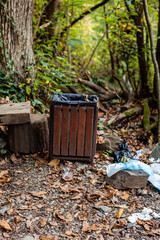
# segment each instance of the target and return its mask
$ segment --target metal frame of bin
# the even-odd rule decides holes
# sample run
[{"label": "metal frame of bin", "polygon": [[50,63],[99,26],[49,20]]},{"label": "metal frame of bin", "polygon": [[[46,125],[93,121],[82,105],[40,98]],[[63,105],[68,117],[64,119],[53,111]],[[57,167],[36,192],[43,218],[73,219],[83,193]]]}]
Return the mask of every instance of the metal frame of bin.
[{"label": "metal frame of bin", "polygon": [[[90,95],[88,96],[76,94],[56,94],[59,96],[63,98],[64,97],[69,96],[75,100],[61,100],[63,101],[56,100],[56,97],[54,97],[51,103],[50,108],[50,133],[49,154],[49,161],[54,158],[64,159],[69,160],[76,160],[87,161],[92,162],[93,160],[94,155],[96,151],[96,136],[97,128],[98,112],[97,103],[98,99],[96,95]],[[53,138],[55,129],[54,128],[54,121],[56,121],[56,116],[54,116],[54,109],[55,107],[60,109],[61,114],[62,116],[62,108],[66,108],[63,106],[67,106],[69,112],[73,106],[77,108],[76,109],[79,118],[79,109],[82,107],[86,107],[86,111],[87,111],[87,107],[95,109],[93,111],[93,116],[92,137],[92,142],[90,154],[89,156],[82,156],[74,155],[70,154],[66,155],[61,154],[62,146],[62,140],[60,140],[60,153],[58,154],[53,154],[53,143],[54,139]],[[59,138],[62,138],[62,130],[64,129],[60,129],[61,133]],[[63,123],[59,123],[61,128],[64,128],[60,125]],[[86,133],[86,125],[85,127],[85,135]],[[74,133],[76,134],[76,139],[78,133]],[[85,99],[89,99],[86,102]],[[77,146],[76,147],[76,153],[77,151]],[[72,126],[69,123],[70,127]],[[62,121],[62,117],[61,115],[61,119]],[[68,140],[70,141],[70,137]],[[84,144],[85,146],[85,141]],[[76,143],[77,144],[77,140]]]}]

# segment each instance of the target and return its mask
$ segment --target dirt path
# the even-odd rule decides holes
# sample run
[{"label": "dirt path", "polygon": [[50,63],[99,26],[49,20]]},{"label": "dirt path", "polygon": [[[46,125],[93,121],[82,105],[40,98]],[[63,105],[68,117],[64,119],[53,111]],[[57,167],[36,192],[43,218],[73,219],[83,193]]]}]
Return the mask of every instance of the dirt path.
[{"label": "dirt path", "polygon": [[[0,186],[0,240],[6,239],[13,240],[31,240],[72,239],[76,240],[81,239],[87,240],[120,239],[156,239],[160,239],[160,219],[154,218],[148,221],[140,221],[133,223],[129,222],[128,218],[133,213],[140,212],[145,208],[152,209],[156,214],[160,213],[160,209],[159,192],[148,183],[147,187],[143,189],[124,191],[117,190],[105,185],[105,166],[111,162],[105,159],[102,153],[97,153],[93,164],[78,162],[71,162],[67,161],[59,163],[55,161],[54,166],[50,167],[45,160],[45,156],[31,155],[33,156],[20,156],[16,157],[14,154],[9,157],[0,158],[0,176],[2,174]],[[69,166],[71,175],[67,178],[74,178],[70,181],[63,181],[62,176],[64,166]]]}]

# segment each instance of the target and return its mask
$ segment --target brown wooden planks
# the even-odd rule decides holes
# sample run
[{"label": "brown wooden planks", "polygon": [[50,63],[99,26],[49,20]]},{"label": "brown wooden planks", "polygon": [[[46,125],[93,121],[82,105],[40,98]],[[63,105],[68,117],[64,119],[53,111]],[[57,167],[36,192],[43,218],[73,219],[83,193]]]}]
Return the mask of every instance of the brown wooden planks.
[{"label": "brown wooden planks", "polygon": [[74,156],[76,156],[76,148],[77,132],[78,116],[77,107],[73,106],[72,105],[70,112],[70,134],[69,149],[69,155]]},{"label": "brown wooden planks", "polygon": [[93,134],[93,124],[94,108],[92,107],[87,107],[86,118],[86,126],[85,141],[85,151],[84,155],[87,156],[91,156],[92,154],[92,150]]},{"label": "brown wooden planks", "polygon": [[79,111],[78,124],[78,129],[77,144],[77,156],[83,156],[84,154],[84,144],[85,132],[85,128],[86,112],[86,107],[79,107]]},{"label": "brown wooden planks", "polygon": [[62,155],[66,156],[68,155],[68,151],[69,135],[69,106],[63,106],[62,109],[62,126],[61,141],[61,155],[64,156]]},{"label": "brown wooden planks", "polygon": [[92,152],[93,156],[94,156],[96,152],[96,144],[97,130],[98,116],[98,109],[96,106],[96,112],[94,118],[95,116],[95,121],[94,125],[95,131],[93,142],[93,154]]},{"label": "brown wooden planks", "polygon": [[54,106],[54,114],[53,129],[53,155],[60,155],[60,146],[61,142],[60,144],[61,136],[61,106]]}]

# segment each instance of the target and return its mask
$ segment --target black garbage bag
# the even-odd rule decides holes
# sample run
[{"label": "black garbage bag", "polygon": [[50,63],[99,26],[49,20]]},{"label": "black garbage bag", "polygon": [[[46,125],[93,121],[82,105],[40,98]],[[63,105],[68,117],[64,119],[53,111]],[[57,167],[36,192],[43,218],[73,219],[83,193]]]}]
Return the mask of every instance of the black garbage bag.
[{"label": "black garbage bag", "polygon": [[129,148],[126,144],[127,140],[126,138],[122,143],[117,143],[120,149],[119,151],[115,151],[114,153],[115,159],[118,163],[120,162],[124,163],[129,161],[133,159],[133,157]]}]

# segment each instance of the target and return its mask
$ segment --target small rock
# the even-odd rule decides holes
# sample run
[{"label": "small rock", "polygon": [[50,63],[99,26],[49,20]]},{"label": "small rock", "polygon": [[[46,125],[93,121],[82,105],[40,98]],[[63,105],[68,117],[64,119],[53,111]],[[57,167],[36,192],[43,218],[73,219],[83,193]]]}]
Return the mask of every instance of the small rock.
[{"label": "small rock", "polygon": [[137,194],[142,195],[147,195],[148,193],[149,192],[145,189],[138,189],[137,192]]},{"label": "small rock", "polygon": [[0,209],[0,214],[3,214],[7,211],[8,207],[2,207],[4,208]]},{"label": "small rock", "polygon": [[155,160],[153,161],[159,161],[160,159],[160,145],[159,147],[158,142],[153,149],[153,150],[149,158],[153,159],[152,158]]},{"label": "small rock", "polygon": [[34,240],[34,237],[30,236],[31,235],[27,235],[23,237],[22,240]]},{"label": "small rock", "polygon": [[130,188],[131,189],[138,188],[142,188],[146,187],[147,181],[149,175],[145,172],[142,170],[121,170],[119,171],[110,177],[106,176],[106,180],[107,184],[111,185],[115,188],[120,189],[126,189]]},{"label": "small rock", "polygon": [[137,224],[133,223],[129,223],[127,226],[127,228],[130,228],[135,226]]},{"label": "small rock", "polygon": [[98,205],[93,207],[96,208],[98,210],[100,210],[104,212],[109,212],[110,210],[110,208],[106,206],[102,205]]}]

